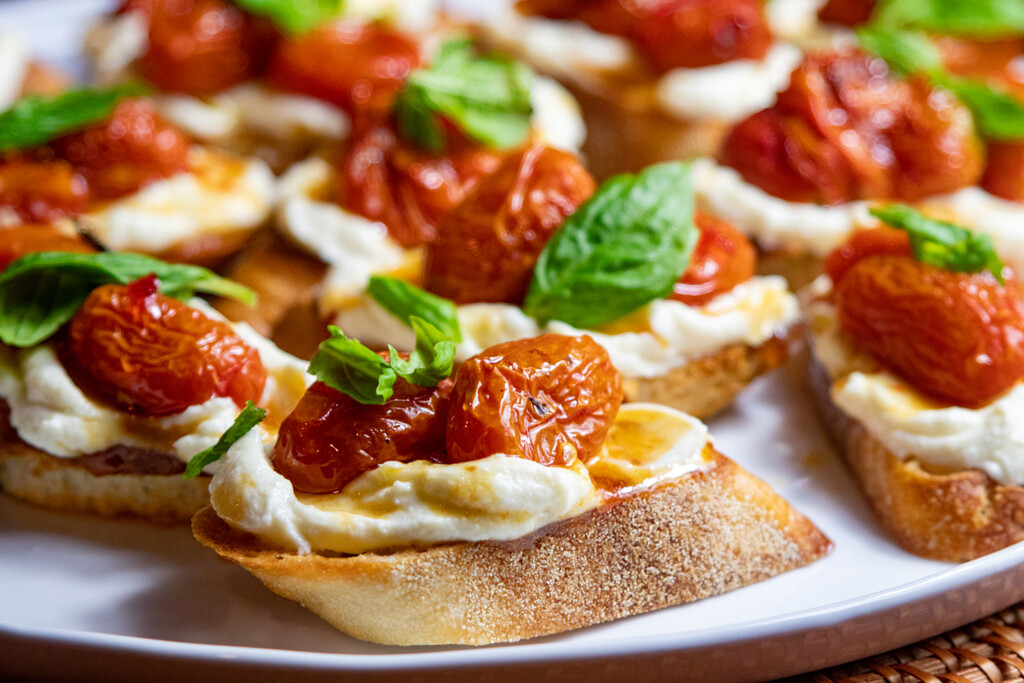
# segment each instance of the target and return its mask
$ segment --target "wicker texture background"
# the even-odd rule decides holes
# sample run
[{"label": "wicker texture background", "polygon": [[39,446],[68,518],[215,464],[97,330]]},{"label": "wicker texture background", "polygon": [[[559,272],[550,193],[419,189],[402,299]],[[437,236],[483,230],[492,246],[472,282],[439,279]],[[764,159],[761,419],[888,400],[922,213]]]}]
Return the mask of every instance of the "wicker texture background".
[{"label": "wicker texture background", "polygon": [[987,618],[895,651],[818,673],[801,677],[797,680],[818,683],[998,683],[1024,680],[1024,601]]}]

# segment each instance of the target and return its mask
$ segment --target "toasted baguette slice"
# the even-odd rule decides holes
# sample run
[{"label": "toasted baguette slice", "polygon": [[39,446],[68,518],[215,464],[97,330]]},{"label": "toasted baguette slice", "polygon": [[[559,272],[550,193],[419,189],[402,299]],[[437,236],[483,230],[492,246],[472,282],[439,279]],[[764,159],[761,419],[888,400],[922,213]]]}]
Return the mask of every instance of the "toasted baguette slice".
[{"label": "toasted baguette slice", "polygon": [[700,419],[705,419],[728,407],[748,384],[758,376],[784,365],[789,355],[789,346],[798,333],[792,331],[784,335],[773,337],[757,347],[739,343],[728,346],[712,354],[693,361],[656,378],[621,377],[625,401],[660,403],[690,414]]},{"label": "toasted baguette slice", "polygon": [[91,513],[103,516],[128,516],[141,518],[156,523],[178,523],[186,521],[198,510],[209,503],[209,476],[203,475],[190,480],[184,479],[181,473],[167,474],[94,474],[71,459],[52,456],[27,444],[19,438],[9,421],[9,412],[5,402],[0,401],[0,489],[16,498],[45,507],[62,511]]},{"label": "toasted baguette slice", "polygon": [[639,491],[574,518],[547,526],[531,536],[512,543],[486,542],[444,544],[423,550],[407,549],[388,554],[368,553],[352,556],[299,555],[263,546],[255,536],[231,529],[211,508],[202,509],[192,521],[196,539],[257,576],[270,590],[304,605],[339,629],[360,639],[389,644],[491,644],[547,635],[705,598],[765,579],[812,562],[828,553],[832,543],[809,521],[763,483],[723,455],[712,452],[712,467]]},{"label": "toasted baguette slice", "polygon": [[888,532],[908,551],[932,559],[948,561],[967,561],[1001,549],[1024,539],[1024,487],[1000,485],[981,470],[966,470],[944,473],[930,472],[917,460],[900,458],[888,450],[859,422],[847,415],[831,399],[831,380],[824,366],[813,360],[809,372],[810,382],[820,414],[835,444],[842,454],[874,512]]}]

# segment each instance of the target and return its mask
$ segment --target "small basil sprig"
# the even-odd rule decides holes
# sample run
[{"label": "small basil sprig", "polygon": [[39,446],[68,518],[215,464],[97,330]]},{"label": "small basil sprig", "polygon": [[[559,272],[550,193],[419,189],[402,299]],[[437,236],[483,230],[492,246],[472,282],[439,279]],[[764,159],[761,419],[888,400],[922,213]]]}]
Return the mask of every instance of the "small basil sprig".
[{"label": "small basil sprig", "polygon": [[321,343],[317,353],[310,363],[309,370],[318,380],[364,404],[384,404],[393,394],[393,388],[398,376],[417,386],[433,387],[450,375],[454,364],[455,342],[436,327],[417,316],[410,316],[409,323],[416,335],[416,347],[409,355],[408,360],[403,360],[395,349],[389,345],[389,358],[386,360],[356,340],[349,338],[337,327],[329,326],[330,338]]},{"label": "small basil sprig", "polygon": [[265,419],[267,413],[265,409],[256,406],[250,399],[233,423],[214,445],[197,454],[190,459],[183,475],[185,479],[190,479],[200,475],[205,467],[221,458],[232,446]]},{"label": "small basil sprig", "polygon": [[583,328],[591,328],[618,319],[667,294],[688,266],[691,253],[699,234],[693,223],[693,197],[689,164],[673,162],[653,166],[636,175],[621,175],[609,180],[561,226],[540,254],[523,308],[526,313],[543,323],[555,319]]},{"label": "small basil sprig", "polygon": [[371,276],[366,292],[389,313],[411,326],[410,319],[415,316],[422,319],[439,330],[442,334],[456,342],[463,341],[455,304],[451,301],[427,292],[403,280],[386,276]]},{"label": "small basil sprig", "polygon": [[988,269],[1000,283],[1004,283],[1003,270],[1004,264],[997,254],[989,235],[972,231],[952,223],[927,217],[909,206],[897,204],[872,209],[871,214],[887,225],[908,232],[915,258],[920,261],[943,269],[958,272],[977,272]]},{"label": "small basil sprig", "polygon": [[104,89],[80,88],[68,90],[56,96],[29,96],[16,101],[10,109],[0,113],[0,151],[40,146],[61,135],[77,131],[110,115],[118,101],[126,97],[144,94],[146,89],[137,83],[128,83]]},{"label": "small basil sprig", "polygon": [[126,284],[152,273],[158,277],[160,290],[166,295],[185,300],[200,292],[235,298],[250,304],[255,303],[255,293],[245,287],[198,266],[168,263],[138,254],[105,252],[96,254],[85,254],[65,252],[41,252],[27,255],[13,262],[0,276],[0,342],[17,347],[31,347],[47,339],[72,317],[95,288],[107,284]]},{"label": "small basil sprig", "polygon": [[923,73],[934,83],[952,92],[971,110],[978,130],[986,138],[1007,141],[1024,139],[1024,103],[1013,96],[981,80],[954,76],[945,69],[940,52],[924,33],[878,26],[868,26],[858,29],[857,34],[862,47],[884,59],[897,72],[905,74]]},{"label": "small basil sprig", "polygon": [[312,29],[318,25],[339,15],[343,9],[344,0],[234,0],[237,4],[250,14],[266,16],[278,27],[289,33],[303,33]]},{"label": "small basil sprig", "polygon": [[978,37],[997,37],[1024,31],[1024,0],[879,0],[872,14],[871,23],[880,26],[898,28],[910,27],[936,33]]},{"label": "small basil sprig", "polygon": [[406,89],[396,99],[395,112],[400,133],[408,140],[428,150],[439,152],[445,150],[445,136],[441,119],[445,119],[456,125],[465,135],[488,146],[501,149],[514,147],[524,142],[529,134],[532,109],[530,94],[533,72],[523,64],[503,57],[477,55],[469,39],[455,39],[443,44],[437,56],[429,67],[411,73]]}]

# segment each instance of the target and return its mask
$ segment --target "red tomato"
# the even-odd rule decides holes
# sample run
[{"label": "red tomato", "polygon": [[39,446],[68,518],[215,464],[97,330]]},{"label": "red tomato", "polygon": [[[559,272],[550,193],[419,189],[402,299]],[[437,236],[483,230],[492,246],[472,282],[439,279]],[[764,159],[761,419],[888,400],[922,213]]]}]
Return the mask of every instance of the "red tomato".
[{"label": "red tomato", "polygon": [[876,229],[861,230],[853,234],[846,243],[833,250],[825,259],[824,269],[835,285],[839,283],[849,268],[859,261],[869,256],[882,255],[896,255],[912,257],[909,235],[906,231],[888,227],[881,227]]},{"label": "red tomato", "polygon": [[870,18],[876,4],[875,0],[829,0],[819,11],[818,16],[821,22],[838,24],[851,27],[867,22]]},{"label": "red tomato", "polygon": [[756,251],[748,238],[728,223],[708,214],[698,211],[695,216],[695,222],[700,232],[700,237],[694,249],[689,267],[674,286],[670,298],[692,306],[700,306],[709,302],[719,295],[732,290],[735,286],[750,279],[755,274],[757,257]]},{"label": "red tomato", "polygon": [[86,211],[89,195],[87,182],[79,172],[66,161],[35,161],[18,157],[11,160],[0,162],[0,209],[8,209],[14,212],[19,219],[26,222],[49,223],[68,216],[76,216]]},{"label": "red tomato", "polygon": [[990,142],[988,146],[988,159],[984,174],[981,181],[981,186],[988,192],[999,197],[1013,201],[1024,201],[1024,143],[1016,142]]},{"label": "red tomato", "polygon": [[96,250],[80,236],[62,229],[52,224],[24,224],[0,229],[0,271],[4,270],[14,261],[28,254],[41,252],[56,251],[82,253],[94,253]]}]

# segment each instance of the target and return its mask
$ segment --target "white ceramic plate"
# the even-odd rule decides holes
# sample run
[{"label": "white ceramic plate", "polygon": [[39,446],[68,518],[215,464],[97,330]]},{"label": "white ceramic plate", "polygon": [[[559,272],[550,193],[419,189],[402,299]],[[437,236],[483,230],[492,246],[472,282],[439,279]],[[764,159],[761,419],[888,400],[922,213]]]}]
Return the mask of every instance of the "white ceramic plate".
[{"label": "white ceramic plate", "polygon": [[[364,678],[416,672],[426,678],[443,670],[447,680],[474,679],[482,675],[529,677],[543,675],[571,681],[605,677],[741,681],[779,677],[850,660],[902,645],[975,619],[1024,598],[1024,544],[961,566],[924,560],[902,551],[880,530],[819,428],[803,388],[799,361],[752,386],[730,412],[711,423],[718,446],[779,491],[836,542],[834,554],[810,567],[702,602],[520,644],[479,648],[401,648],[370,645],[343,635],[300,606],[271,594],[246,572],[221,560],[193,540],[188,530],[56,514],[0,498],[0,673],[44,677],[99,677],[143,666],[148,678],[236,677],[242,668],[249,679],[300,677],[312,672],[357,673]],[[106,1],[21,0],[0,5],[0,25],[35,39],[37,52],[73,65],[75,37],[87,16],[110,4]]]}]

